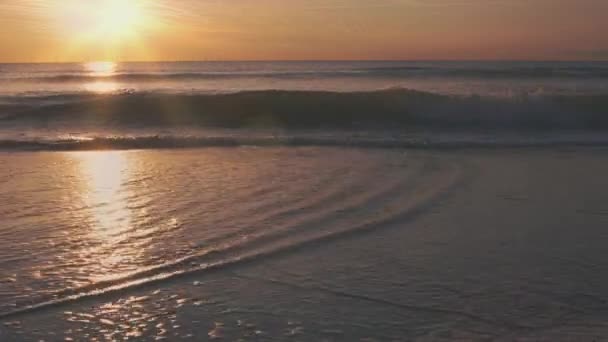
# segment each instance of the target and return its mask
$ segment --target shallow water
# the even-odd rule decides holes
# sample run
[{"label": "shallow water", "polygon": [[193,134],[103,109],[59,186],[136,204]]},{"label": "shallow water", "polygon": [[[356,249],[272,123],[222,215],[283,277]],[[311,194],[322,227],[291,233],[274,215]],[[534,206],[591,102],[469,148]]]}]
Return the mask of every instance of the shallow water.
[{"label": "shallow water", "polygon": [[400,151],[368,153],[364,151],[335,149],[325,150],[312,148],[272,149],[241,148],[171,151],[107,151],[48,153],[10,153],[1,155],[3,170],[0,197],[3,221],[0,227],[0,263],[3,281],[0,311],[5,313],[125,287],[207,268],[215,268],[248,259],[254,259],[360,229],[402,215],[431,199],[457,181],[458,168],[448,163],[441,164]]},{"label": "shallow water", "polygon": [[220,148],[172,150],[2,153],[0,249],[1,280],[0,285],[0,335],[12,340],[150,339],[187,340],[214,339],[334,341],[370,340],[601,340],[608,330],[605,324],[608,280],[604,271],[608,184],[603,176],[608,170],[606,150],[593,148],[457,150],[436,151],[341,148]]}]

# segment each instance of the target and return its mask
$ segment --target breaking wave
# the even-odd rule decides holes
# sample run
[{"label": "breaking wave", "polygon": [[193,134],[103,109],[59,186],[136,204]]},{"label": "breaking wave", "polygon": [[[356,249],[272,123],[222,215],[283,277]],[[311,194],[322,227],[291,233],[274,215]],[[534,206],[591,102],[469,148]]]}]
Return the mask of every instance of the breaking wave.
[{"label": "breaking wave", "polygon": [[316,129],[333,128],[341,129],[400,128],[447,130],[461,129],[542,130],[569,129],[597,130],[608,128],[608,94],[563,95],[524,94],[507,97],[445,95],[404,89],[388,89],[379,91],[361,92],[288,91],[275,90],[212,94],[194,94],[124,93],[97,95],[86,94],[20,98],[16,99],[6,98],[0,100],[0,125],[15,125],[26,124],[28,128],[37,127],[84,127],[88,125],[111,128],[124,127],[214,127],[237,128],[265,127],[291,129],[312,128]]},{"label": "breaking wave", "polygon": [[422,136],[418,135],[395,137],[388,137],[363,138],[352,135],[338,134],[332,137],[320,137],[295,135],[291,136],[246,137],[224,136],[199,137],[191,136],[122,136],[85,138],[29,139],[0,140],[0,150],[11,151],[73,151],[96,150],[163,149],[195,148],[220,147],[224,148],[241,147],[328,147],[382,149],[396,149],[400,148],[417,149],[454,149],[477,148],[521,148],[544,147],[603,147],[608,146],[608,138],[600,135],[590,136],[579,134],[541,136],[525,135],[510,135],[498,136],[478,135]]}]

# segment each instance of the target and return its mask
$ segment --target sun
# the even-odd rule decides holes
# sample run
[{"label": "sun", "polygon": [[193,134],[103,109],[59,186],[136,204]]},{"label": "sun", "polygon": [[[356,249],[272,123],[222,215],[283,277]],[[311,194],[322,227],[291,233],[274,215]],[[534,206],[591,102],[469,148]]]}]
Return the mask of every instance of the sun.
[{"label": "sun", "polygon": [[95,41],[99,43],[109,43],[132,38],[137,35],[139,30],[145,25],[146,18],[141,0],[64,0],[59,7],[59,21],[63,27],[65,34],[77,39]]}]

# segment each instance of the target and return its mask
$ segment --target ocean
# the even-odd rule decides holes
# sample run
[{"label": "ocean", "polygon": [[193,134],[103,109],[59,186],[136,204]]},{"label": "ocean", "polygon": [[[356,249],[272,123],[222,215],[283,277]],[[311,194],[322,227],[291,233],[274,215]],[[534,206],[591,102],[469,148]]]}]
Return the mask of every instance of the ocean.
[{"label": "ocean", "polygon": [[341,145],[345,144],[405,146],[520,145],[574,143],[587,144],[606,143],[601,130],[608,128],[608,121],[604,115],[608,106],[608,62],[236,62],[119,63],[98,62],[85,64],[16,64],[0,66],[0,149],[57,149],[193,147],[220,145]]},{"label": "ocean", "polygon": [[129,340],[188,340],[303,341],[600,340],[608,336],[608,280],[605,253],[608,217],[608,62],[222,62],[120,63],[99,62],[84,64],[0,64],[0,341]]}]

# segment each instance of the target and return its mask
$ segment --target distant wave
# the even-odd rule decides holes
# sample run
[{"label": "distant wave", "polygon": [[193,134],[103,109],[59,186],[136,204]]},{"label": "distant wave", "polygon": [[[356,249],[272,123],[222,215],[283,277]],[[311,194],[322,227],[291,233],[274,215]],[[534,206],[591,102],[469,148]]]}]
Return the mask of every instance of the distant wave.
[{"label": "distant wave", "polygon": [[219,71],[173,72],[119,72],[107,75],[101,74],[74,73],[42,75],[27,75],[9,78],[0,79],[1,80],[10,81],[49,82],[53,83],[70,82],[85,82],[105,80],[118,81],[167,81],[216,79],[239,78],[325,78],[342,77],[369,76],[374,70],[312,70],[308,71],[304,70],[298,71],[237,71],[223,72]]},{"label": "distant wave", "polygon": [[138,73],[134,72],[126,73],[117,73],[109,75],[100,75],[79,73],[41,76],[25,76],[13,79],[18,79],[27,81],[58,82],[72,82],[101,80],[124,81],[151,81],[201,79],[243,78],[248,77],[274,77],[278,78],[285,77],[302,77],[309,76],[314,77],[325,76],[329,77],[348,74],[336,71],[328,72],[306,72],[302,71],[300,72],[175,72],[171,73],[161,72],[152,72]]},{"label": "distant wave", "polygon": [[521,95],[508,97],[455,96],[401,89],[390,89],[381,91],[363,92],[283,91],[276,90],[242,92],[227,94],[201,94],[189,95],[179,94],[133,93],[102,95],[70,95],[45,97],[19,98],[17,102],[0,104],[0,127],[8,125],[30,128],[43,127],[104,127],[109,128],[132,127],[140,128],[153,127],[212,127],[235,128],[267,127],[286,129],[324,128],[350,129],[397,128],[448,130],[463,129],[543,130],[566,129],[603,130],[608,129],[608,94],[588,95]]},{"label": "distant wave", "polygon": [[236,78],[322,78],[351,77],[383,77],[388,78],[395,77],[399,78],[418,77],[462,77],[485,78],[581,78],[585,79],[596,78],[608,78],[608,66],[604,65],[582,66],[560,66],[541,65],[537,66],[511,66],[507,67],[469,66],[452,67],[448,66],[386,66],[336,69],[332,70],[315,69],[307,70],[268,70],[220,71],[195,71],[173,72],[154,71],[148,72],[119,72],[108,75],[77,72],[69,72],[61,74],[52,73],[41,75],[31,74],[15,75],[0,79],[0,81],[55,82],[87,82],[101,80],[124,81],[158,81],[215,79]]},{"label": "distant wave", "polygon": [[473,66],[467,67],[451,67],[445,66],[441,67],[437,66],[433,67],[395,66],[378,67],[366,69],[366,71],[376,74],[388,76],[392,74],[397,75],[408,73],[421,76],[462,77],[495,78],[590,78],[604,78],[608,77],[608,66],[604,65],[586,66],[560,66],[538,65],[536,66],[484,67],[477,67]]}]

